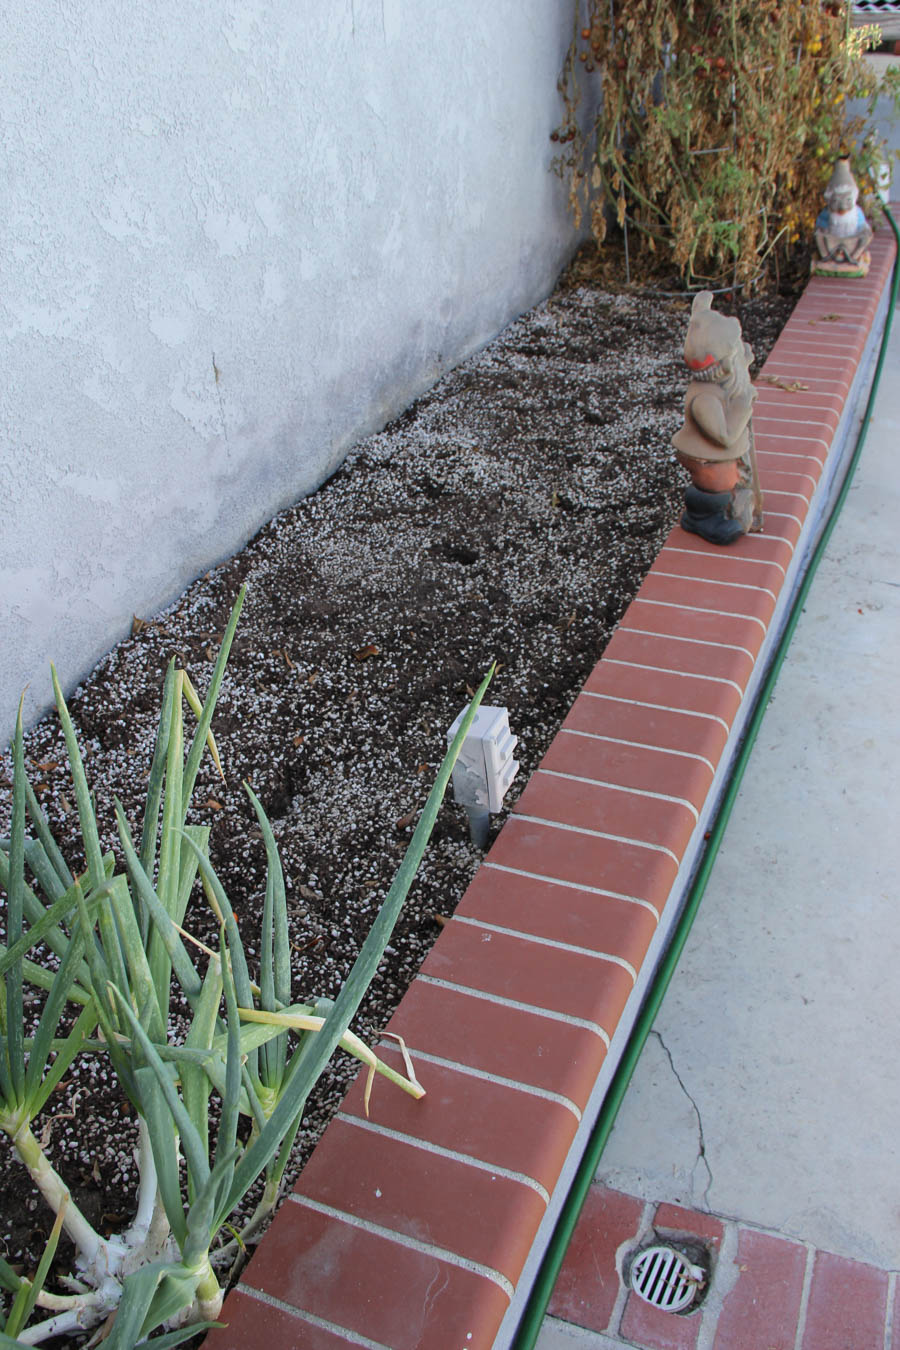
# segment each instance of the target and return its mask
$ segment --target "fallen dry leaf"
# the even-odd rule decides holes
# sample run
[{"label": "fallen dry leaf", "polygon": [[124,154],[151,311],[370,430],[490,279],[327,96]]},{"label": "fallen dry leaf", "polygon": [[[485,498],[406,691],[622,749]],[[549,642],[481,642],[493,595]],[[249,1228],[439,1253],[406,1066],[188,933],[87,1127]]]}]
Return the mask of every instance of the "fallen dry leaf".
[{"label": "fallen dry leaf", "polygon": [[353,657],[358,661],[363,661],[372,657],[380,655],[380,650],[373,642],[353,652]]},{"label": "fallen dry leaf", "polygon": [[204,803],[205,807],[212,809],[217,811],[223,809],[222,803],[216,799],[211,797]]},{"label": "fallen dry leaf", "polygon": [[763,376],[762,381],[785,391],[794,392],[807,390],[811,387],[803,382],[797,381],[787,382],[775,376]]},{"label": "fallen dry leaf", "polygon": [[415,821],[417,814],[416,808],[403,816],[395,821],[395,829],[400,830],[405,829]]},{"label": "fallen dry leaf", "polygon": [[316,935],[299,944],[295,943],[291,943],[292,950],[301,954],[323,945],[323,937]]}]

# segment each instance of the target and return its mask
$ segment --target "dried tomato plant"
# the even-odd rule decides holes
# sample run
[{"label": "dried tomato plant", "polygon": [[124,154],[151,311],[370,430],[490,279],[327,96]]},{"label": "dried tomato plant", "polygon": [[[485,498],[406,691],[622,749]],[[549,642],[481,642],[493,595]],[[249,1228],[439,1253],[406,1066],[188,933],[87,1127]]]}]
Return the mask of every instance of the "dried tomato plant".
[{"label": "dried tomato plant", "polygon": [[[861,56],[877,39],[878,29],[851,29],[848,3],[831,0],[576,0],[575,33],[558,84],[565,103],[565,117],[551,138],[565,147],[555,166],[568,179],[571,206],[579,223],[586,208],[595,239],[602,244],[613,221],[623,231],[631,269],[640,275],[674,264],[686,284],[733,285],[754,279],[767,256],[789,259],[794,244],[810,235],[834,156],[850,152],[862,188],[881,153],[863,117],[846,122],[847,99],[874,96],[874,77]],[[577,111],[587,91],[601,106],[586,128]],[[888,92],[896,96],[896,80],[888,79]]]}]

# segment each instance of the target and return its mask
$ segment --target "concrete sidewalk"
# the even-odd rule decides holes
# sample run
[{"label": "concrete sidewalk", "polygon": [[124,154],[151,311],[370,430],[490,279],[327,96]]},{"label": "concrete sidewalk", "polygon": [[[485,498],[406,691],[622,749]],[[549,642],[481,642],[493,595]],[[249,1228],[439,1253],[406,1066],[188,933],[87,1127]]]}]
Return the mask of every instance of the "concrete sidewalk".
[{"label": "concrete sidewalk", "polygon": [[[699,914],[601,1163],[593,1211],[588,1207],[538,1345],[543,1350],[620,1346],[811,1350],[898,1350],[900,1316],[893,1316],[900,1251],[900,1017],[897,994],[900,987],[900,820],[898,816],[900,643],[900,323],[896,319],[875,413],[859,469],[781,674]],[[598,1251],[611,1240],[610,1209],[631,1197],[647,1234],[654,1226],[700,1232],[703,1213],[724,1217],[704,1318],[628,1312],[637,1300],[600,1272]],[[751,1316],[714,1316],[735,1292],[755,1235],[757,1243],[791,1239],[766,1249],[771,1278],[759,1278]],[[656,1205],[684,1206],[689,1216],[661,1225]],[[589,1315],[592,1296],[615,1299],[603,1317]],[[637,1230],[628,1219],[619,1248],[619,1265]],[[775,1272],[777,1250],[791,1263],[790,1275]]]}]

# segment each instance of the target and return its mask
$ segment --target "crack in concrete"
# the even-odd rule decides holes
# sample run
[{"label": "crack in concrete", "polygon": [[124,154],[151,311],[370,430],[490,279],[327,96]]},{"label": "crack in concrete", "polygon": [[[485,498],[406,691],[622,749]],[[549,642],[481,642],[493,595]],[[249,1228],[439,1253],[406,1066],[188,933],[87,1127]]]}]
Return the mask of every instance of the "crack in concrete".
[{"label": "crack in concrete", "polygon": [[698,1129],[698,1158],[691,1173],[692,1180],[698,1164],[702,1161],[707,1172],[708,1180],[703,1192],[701,1203],[704,1208],[709,1211],[709,1193],[713,1183],[713,1175],[706,1151],[706,1143],[701,1113],[695,1100],[688,1090],[682,1078],[675,1067],[672,1054],[659,1032],[654,1028],[651,1034],[656,1037],[669,1062],[673,1075],[690,1104],[696,1117]]}]

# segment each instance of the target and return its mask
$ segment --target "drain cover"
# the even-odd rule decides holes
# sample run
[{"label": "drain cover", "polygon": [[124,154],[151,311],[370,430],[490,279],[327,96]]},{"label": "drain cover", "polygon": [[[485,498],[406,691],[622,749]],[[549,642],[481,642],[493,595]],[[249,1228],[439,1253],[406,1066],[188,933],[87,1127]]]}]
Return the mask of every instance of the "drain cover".
[{"label": "drain cover", "polygon": [[705,1280],[705,1272],[702,1267],[693,1265],[682,1253],[670,1246],[657,1245],[645,1249],[638,1254],[631,1265],[630,1280],[632,1288],[643,1300],[660,1309],[674,1313],[684,1311],[694,1300],[699,1288]]}]

